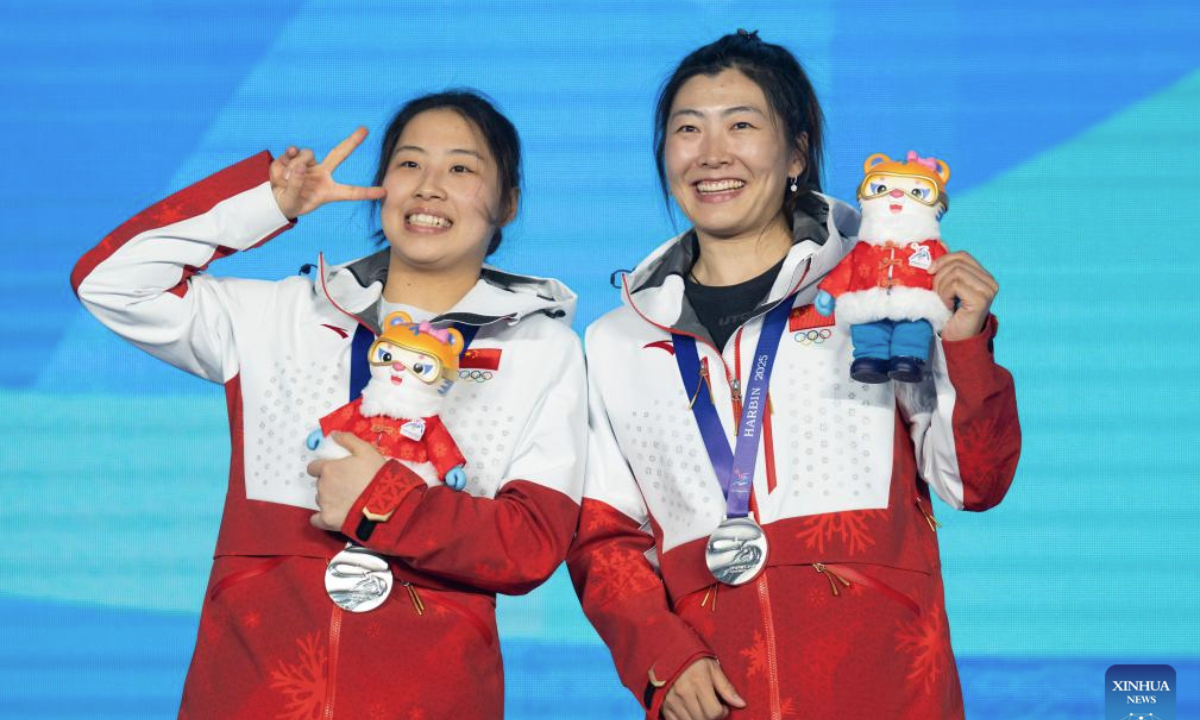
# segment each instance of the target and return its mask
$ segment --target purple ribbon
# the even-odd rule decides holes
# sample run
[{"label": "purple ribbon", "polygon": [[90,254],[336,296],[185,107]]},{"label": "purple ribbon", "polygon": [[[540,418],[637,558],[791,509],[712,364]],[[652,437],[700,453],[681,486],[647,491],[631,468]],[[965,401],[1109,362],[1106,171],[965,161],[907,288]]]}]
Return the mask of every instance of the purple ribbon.
[{"label": "purple ribbon", "polygon": [[689,397],[696,392],[692,410],[709,456],[727,502],[727,518],[747,517],[759,443],[766,412],[769,382],[781,337],[787,325],[792,303],[790,295],[766,314],[751,365],[750,377],[745,389],[742,411],[738,424],[735,447],[731,450],[718,414],[707,393],[698,391],[702,382],[699,357],[694,336],[673,333],[675,357],[686,392]]}]

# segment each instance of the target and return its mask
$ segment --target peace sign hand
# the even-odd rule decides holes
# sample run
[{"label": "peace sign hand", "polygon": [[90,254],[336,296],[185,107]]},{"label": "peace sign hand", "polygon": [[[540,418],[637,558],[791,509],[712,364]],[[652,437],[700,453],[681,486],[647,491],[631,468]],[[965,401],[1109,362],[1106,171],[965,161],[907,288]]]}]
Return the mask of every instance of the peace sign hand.
[{"label": "peace sign hand", "polygon": [[281,211],[287,218],[292,219],[308,213],[329,202],[375,200],[382,199],[386,193],[382,187],[369,187],[340,184],[332,178],[333,171],[363,142],[368,133],[366,128],[360,127],[331,150],[321,162],[317,162],[312,150],[289,147],[283,155],[273,161],[270,167],[270,177],[271,187]]}]

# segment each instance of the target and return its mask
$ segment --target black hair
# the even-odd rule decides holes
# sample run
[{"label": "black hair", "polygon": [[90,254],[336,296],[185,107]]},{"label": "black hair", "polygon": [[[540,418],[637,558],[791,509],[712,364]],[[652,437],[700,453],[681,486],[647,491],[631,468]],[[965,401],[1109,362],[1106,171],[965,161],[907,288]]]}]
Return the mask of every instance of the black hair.
[{"label": "black hair", "polygon": [[[655,112],[654,150],[658,177],[666,200],[670,196],[664,161],[664,149],[672,105],[678,92],[687,81],[698,75],[715,76],[727,69],[736,69],[760,87],[773,113],[782,126],[787,142],[804,154],[804,169],[797,182],[798,191],[793,193],[785,186],[783,202],[785,216],[790,228],[793,213],[802,198],[812,192],[821,190],[821,170],[823,151],[823,114],[809,78],[793,54],[782,46],[763,42],[755,31],[738,30],[694,51],[684,58],[660,89]],[[801,146],[801,137],[807,135],[807,147]]]},{"label": "black hair", "polygon": [[[420,113],[435,110],[452,110],[476,127],[482,135],[497,166],[501,200],[500,217],[508,217],[516,214],[521,182],[521,151],[519,135],[513,123],[495,107],[493,102],[480,92],[467,88],[453,88],[446,91],[419,96],[405,103],[392,118],[384,135],[377,168],[372,184],[379,187],[383,182],[397,144],[406,126]],[[501,228],[497,227],[487,249],[488,256],[498,249],[502,240]],[[375,234],[376,240],[385,240],[381,227]],[[377,218],[382,201],[375,201]]]}]

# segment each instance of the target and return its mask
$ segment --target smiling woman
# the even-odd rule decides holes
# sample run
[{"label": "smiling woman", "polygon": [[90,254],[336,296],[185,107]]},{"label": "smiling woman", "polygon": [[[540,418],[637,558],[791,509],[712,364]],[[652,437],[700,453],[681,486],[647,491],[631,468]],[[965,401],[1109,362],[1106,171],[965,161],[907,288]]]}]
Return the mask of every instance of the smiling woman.
[{"label": "smiling woman", "polygon": [[[374,182],[388,191],[380,209],[381,237],[391,243],[398,266],[415,269],[441,269],[458,264],[477,267],[501,246],[502,228],[516,216],[520,194],[520,142],[515,127],[481,98],[470,92],[447,92],[411,101],[394,117],[385,134]],[[421,236],[435,236],[439,241],[431,243],[417,242]],[[470,240],[484,239],[482,247]]]},{"label": "smiling woman", "polygon": [[580,527],[567,562],[584,610],[612,651],[619,675],[654,720],[713,720],[726,716],[770,720],[795,716],[917,719],[962,717],[962,700],[949,639],[930,501],[931,490],[953,507],[981,510],[1000,502],[1011,482],[1020,444],[1012,380],[990,355],[996,325],[988,313],[996,285],[973,281],[987,274],[963,253],[944,256],[930,268],[939,297],[956,316],[938,339],[933,372],[905,388],[855,383],[846,374],[851,348],[846,331],[813,311],[819,283],[851,248],[860,220],[852,208],[820,193],[821,111],[805,73],[788,50],[741,31],[698,49],[682,61],[660,92],[655,127],[659,179],[694,227],[653,251],[623,282],[625,305],[596,320],[587,331],[591,433]]},{"label": "smiling woman", "polygon": [[[737,69],[727,69],[714,76],[697,75],[683,83],[675,97],[667,125],[664,151],[666,174],[671,194],[693,224],[701,247],[701,257],[692,270],[695,280],[712,285],[733,285],[760,274],[780,259],[791,242],[789,217],[780,208],[780,199],[806,166],[800,143],[807,145],[807,135],[802,133],[800,142],[790,142],[759,85]],[[731,264],[717,261],[713,253],[738,255],[742,262]],[[733,272],[721,276],[723,267]]]},{"label": "smiling woman", "polygon": [[[549,577],[566,552],[577,518],[586,425],[582,354],[570,324],[576,296],[555,280],[515,275],[482,265],[519,204],[520,148],[516,130],[486,99],[468,90],[419,97],[400,110],[387,129],[374,186],[356,187],[336,182],[332,173],[367,137],[361,127],[318,161],[311,149],[290,148],[277,160],[263,153],[217,173],[134,216],[78,261],[73,277],[78,297],[99,320],[137,346],[178,367],[225,386],[232,440],[229,490],[191,668],[184,689],[180,717],[415,717],[496,718],[503,714],[503,677],[494,614],[496,593],[525,593]],[[486,380],[445,396],[438,416],[403,418],[397,445],[427,448],[404,460],[433,462],[442,421],[466,458],[465,492],[457,492],[389,457],[350,433],[333,434],[350,456],[316,460],[304,440],[321,419],[354,407],[374,361],[401,366],[398,357],[370,357],[383,319],[401,311],[425,334],[444,333],[470,343],[455,367],[406,358],[415,375],[486,373]],[[376,200],[385,248],[373,255],[305,277],[266,282],[214,277],[197,270],[232,252],[256,248],[327,202]],[[326,589],[327,567],[343,596],[371,595],[372,602],[335,604],[335,591]],[[387,434],[390,426],[369,424],[371,433]]]}]

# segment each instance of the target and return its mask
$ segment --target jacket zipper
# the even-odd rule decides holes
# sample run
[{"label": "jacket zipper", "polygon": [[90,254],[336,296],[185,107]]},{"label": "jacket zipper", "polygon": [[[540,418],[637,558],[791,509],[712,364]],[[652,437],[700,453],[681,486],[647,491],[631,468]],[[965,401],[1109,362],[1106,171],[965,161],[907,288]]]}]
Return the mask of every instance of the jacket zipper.
[{"label": "jacket zipper", "polygon": [[325,702],[322,716],[324,720],[332,720],[333,714],[337,683],[337,670],[343,610],[335,605],[332,611],[330,622],[328,662],[328,668],[326,684]]},{"label": "jacket zipper", "polygon": [[[773,434],[771,419],[773,408],[769,388],[766,397],[766,411],[763,418],[763,435],[765,467],[768,495],[776,489],[777,481],[774,459]],[[739,328],[734,337],[735,346],[734,351],[734,378],[730,385],[733,389],[735,422],[740,420],[741,410],[740,378],[741,372],[741,341],[743,328]]]},{"label": "jacket zipper", "polygon": [[268,572],[286,561],[290,557],[281,555],[268,558],[249,568],[229,574],[213,585],[209,593],[208,600],[213,601],[226,590],[244,581]]},{"label": "jacket zipper", "polygon": [[[758,590],[767,645],[769,682],[771,705],[771,720],[782,720],[776,648],[776,640],[767,579],[767,573],[763,572],[757,580]],[[739,421],[741,413],[740,348],[741,335],[744,328],[744,323],[738,330],[735,337],[735,363],[739,372],[736,376],[732,376],[721,352],[711,342],[691,333],[682,333],[706,344],[715,351],[721,362],[728,383],[731,389],[735,423]],[[629,289],[627,276],[622,276],[622,283],[625,295],[629,298],[631,308],[644,320],[654,326],[671,334],[677,332],[654,322],[643,314],[633,301],[632,294]],[[786,302],[803,283],[811,267],[811,257],[799,281],[784,297],[780,302]],[[752,490],[750,503],[755,504]],[[715,590],[712,604],[715,609]]]},{"label": "jacket zipper", "polygon": [[407,590],[409,597],[418,616],[424,615],[424,603],[417,592],[416,588],[411,582],[403,581],[401,583]]},{"label": "jacket zipper", "polygon": [[693,408],[702,387],[707,387],[710,403],[714,402],[714,398],[709,369],[708,357],[701,358],[701,364],[699,373],[700,377],[698,381],[697,386],[689,401],[689,411]]},{"label": "jacket zipper", "polygon": [[826,566],[822,563],[818,562],[813,564],[814,569],[819,573],[823,574],[829,581],[832,593],[835,597],[840,595],[839,584],[844,587],[849,588],[851,584],[849,581]]},{"label": "jacket zipper", "polygon": [[757,579],[758,593],[763,620],[766,646],[770,708],[770,720],[782,720],[782,716],[779,686],[776,640],[767,576],[765,570]]},{"label": "jacket zipper", "polygon": [[[732,376],[720,350],[708,340],[692,333],[678,331],[660,324],[652,320],[643,313],[633,301],[632,295],[628,283],[628,274],[622,274],[622,288],[624,296],[629,299],[630,306],[638,316],[653,326],[670,334],[683,334],[703,343],[714,350],[720,359],[726,379],[730,386],[735,408],[735,421],[740,418],[741,394],[740,373],[737,378]],[[779,302],[785,302],[792,298],[794,294],[803,284],[811,268],[812,258],[806,261],[805,269],[797,283],[789,290]],[[735,346],[735,356],[740,349],[740,334],[744,328],[744,324],[738,328],[738,342]],[[774,308],[777,303],[768,308],[767,312]],[[755,315],[751,320],[760,315]]]},{"label": "jacket zipper", "polygon": [[915,600],[890,585],[862,572],[844,565],[830,565],[819,561],[811,565],[817,572],[825,576],[829,582],[832,595],[840,598],[841,588],[848,588],[852,586],[852,581],[864,587],[870,588],[911,611],[916,616],[921,616],[921,609]]},{"label": "jacket zipper", "polygon": [[[633,304],[626,277],[623,276],[622,281],[625,293],[631,300],[630,304],[632,309],[644,320],[653,326],[670,334],[686,335],[714,350],[721,363],[724,374],[734,396],[740,403],[740,384],[731,374],[728,366],[725,362],[721,352],[708,340],[692,333],[677,331],[657,323],[647,317]],[[703,380],[711,378],[711,372],[706,372],[706,358],[702,358],[701,372]],[[740,415],[740,410],[734,417]],[[709,388],[711,393],[712,389],[710,383]]]},{"label": "jacket zipper", "polygon": [[734,419],[735,423],[740,422],[742,404],[741,387],[740,381],[741,373],[741,355],[740,350],[742,337],[744,326],[738,328],[734,336],[734,341],[735,345],[734,350],[734,374],[731,382],[732,398],[734,406]]}]

